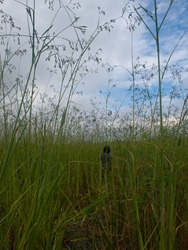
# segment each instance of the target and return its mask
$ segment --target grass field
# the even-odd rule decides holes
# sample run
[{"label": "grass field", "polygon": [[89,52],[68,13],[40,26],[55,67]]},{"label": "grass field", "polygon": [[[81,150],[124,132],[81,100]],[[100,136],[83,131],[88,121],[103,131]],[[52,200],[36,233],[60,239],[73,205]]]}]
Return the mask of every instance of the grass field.
[{"label": "grass field", "polygon": [[[25,16],[25,23],[22,15],[13,17],[6,13],[13,8],[10,4],[4,5],[6,1],[0,0],[6,11],[0,10],[0,36],[1,42],[0,67],[0,250],[160,250],[187,250],[188,242],[188,160],[187,114],[188,98],[186,83],[187,75],[185,52],[186,43],[183,39],[187,31],[183,20],[179,25],[172,23],[180,19],[172,14],[169,22],[166,18],[175,0],[161,5],[162,1],[152,1],[142,5],[131,0],[124,3],[117,17],[110,16],[107,21],[103,8],[97,7],[96,25],[92,18],[80,20],[85,13],[89,16],[85,8],[80,12],[82,1],[60,1],[46,0],[42,2],[55,14],[48,15],[37,1],[16,1],[20,13],[21,9]],[[130,33],[130,42],[127,46],[127,53],[120,52],[121,62],[113,51],[109,61],[102,49],[106,44],[97,42],[92,49],[92,44],[104,32],[110,33],[115,27],[116,19],[120,29],[118,34],[124,33],[123,26],[119,24],[120,18]],[[105,145],[111,146],[112,164],[112,171],[107,173],[103,181],[100,156]],[[133,35],[138,27],[142,25],[146,27],[140,35],[139,48]],[[168,45],[170,30],[174,31],[174,27],[178,27],[177,37]],[[175,11],[184,17],[184,8],[186,4],[177,4],[182,7]],[[148,40],[147,46],[142,44],[150,35],[152,40]],[[114,46],[122,49],[117,38]],[[124,50],[129,38],[126,36]],[[177,57],[175,53],[180,44]],[[105,76],[109,72],[109,81]],[[86,83],[86,88],[79,87]],[[96,83],[95,88],[90,86]],[[170,27],[165,25],[170,22]]]},{"label": "grass field", "polygon": [[188,155],[187,151],[188,143],[187,138],[182,138],[180,143],[172,139],[161,140],[157,139],[148,140],[112,142],[110,143],[113,162],[113,171],[107,177],[104,184],[101,179],[101,166],[99,157],[105,144],[80,141],[75,143],[63,141],[57,142],[46,136],[35,136],[32,140],[23,135],[18,142],[9,140],[0,143],[1,166],[0,193],[0,244],[2,250],[13,249],[50,249],[115,249],[119,250],[128,249],[154,249],[169,250],[186,249],[188,242],[187,236],[188,232],[188,174],[187,169]]}]

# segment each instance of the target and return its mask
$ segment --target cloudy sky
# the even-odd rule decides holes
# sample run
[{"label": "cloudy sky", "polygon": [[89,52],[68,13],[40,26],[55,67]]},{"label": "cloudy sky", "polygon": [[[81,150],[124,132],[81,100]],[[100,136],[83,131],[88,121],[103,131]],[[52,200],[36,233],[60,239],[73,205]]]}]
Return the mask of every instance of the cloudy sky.
[{"label": "cloudy sky", "polygon": [[[73,59],[78,59],[80,55],[80,48],[71,51],[69,41],[77,42],[78,38],[73,27],[68,27],[72,21],[79,17],[78,21],[74,24],[80,41],[87,41],[96,34],[96,28],[100,26],[104,28],[103,24],[108,23],[113,20],[91,43],[90,50],[85,52],[81,62],[87,61],[83,66],[85,70],[82,75],[78,74],[75,80],[78,83],[72,101],[77,107],[86,109],[91,106],[91,99],[95,101],[101,108],[106,108],[106,102],[108,99],[108,109],[112,110],[121,106],[121,110],[124,112],[129,109],[132,93],[130,89],[132,81],[132,65],[137,66],[135,74],[135,83],[142,88],[148,87],[151,95],[157,91],[158,87],[155,65],[157,65],[157,56],[155,42],[152,36],[144,24],[139,22],[132,6],[136,7],[140,4],[149,11],[148,13],[152,18],[153,8],[153,0],[142,0],[132,1],[120,0],[116,1],[112,0],[99,0],[61,1],[55,0],[53,1],[37,0],[35,4],[35,26],[36,32],[35,45],[43,33],[56,36],[58,34],[53,44],[59,46],[59,58],[63,59],[72,56]],[[170,70],[166,72],[163,82],[163,89],[165,96],[163,100],[164,107],[168,105],[170,100],[169,94],[174,86],[180,86],[179,81],[181,80],[181,100],[174,100],[174,104],[181,107],[185,93],[184,89],[188,88],[188,73],[183,71],[188,68],[188,28],[187,16],[188,6],[187,0],[175,0],[160,31],[160,50],[163,67],[174,49],[178,43],[178,45],[169,62]],[[13,58],[12,61],[17,67],[10,75],[7,71],[6,79],[7,83],[13,84],[16,77],[22,75],[23,82],[27,77],[31,63],[32,51],[28,44],[29,38],[29,32],[32,32],[32,10],[34,7],[34,0],[22,0],[18,1],[10,0],[5,0],[3,4],[0,4],[4,12],[11,15],[16,26],[22,27],[20,31],[14,27],[11,31],[7,25],[1,24],[2,28],[0,32],[1,38],[7,34],[17,35],[19,33],[20,44],[18,46],[16,36],[10,38],[9,45],[14,52],[17,49],[27,49],[27,54],[21,57],[19,56]],[[58,67],[54,68],[55,59],[52,56],[55,51],[51,52],[51,58],[48,51],[43,53],[37,66],[36,81],[39,93],[45,93],[50,97],[57,98],[62,81],[62,72]],[[170,0],[166,1],[158,0],[158,18],[160,23],[168,7]],[[152,32],[155,32],[154,21],[144,13],[144,19]],[[3,61],[6,44],[1,44],[1,61]],[[70,86],[67,86],[67,92],[62,99],[62,104],[66,102]],[[37,94],[36,101],[39,105],[41,101],[41,95]],[[129,29],[131,24],[135,27],[133,33]],[[182,72],[181,79],[179,79],[177,72]],[[42,45],[42,39],[36,51],[40,49]],[[95,55],[95,61],[91,60],[91,55]],[[64,87],[68,81],[68,75],[64,82]],[[138,8],[139,13],[143,15],[142,9]],[[78,27],[83,27],[83,33]],[[68,6],[66,13],[64,6]],[[122,18],[122,10],[124,10],[124,14]]]}]

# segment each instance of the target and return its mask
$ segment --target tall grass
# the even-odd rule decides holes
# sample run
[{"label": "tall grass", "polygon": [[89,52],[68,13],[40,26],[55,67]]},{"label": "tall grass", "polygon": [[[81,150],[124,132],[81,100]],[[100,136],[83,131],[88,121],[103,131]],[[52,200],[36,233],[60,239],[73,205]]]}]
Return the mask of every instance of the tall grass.
[{"label": "tall grass", "polygon": [[[2,91],[0,108],[2,112],[0,126],[1,132],[0,141],[0,245],[2,250],[13,249],[50,249],[119,249],[184,249],[187,245],[187,212],[188,208],[187,197],[187,138],[182,136],[178,143],[173,136],[169,137],[141,139],[130,141],[125,132],[129,131],[129,127],[120,134],[124,140],[115,140],[116,136],[108,136],[110,131],[96,125],[96,130],[88,130],[86,138],[84,133],[79,124],[71,124],[71,132],[69,130],[67,118],[72,96],[77,86],[76,77],[83,64],[82,58],[92,42],[102,29],[109,30],[111,22],[97,27],[89,40],[82,43],[76,29],[84,29],[84,27],[76,26],[69,12],[67,13],[70,21],[70,25],[73,29],[78,39],[76,43],[81,52],[73,65],[69,59],[64,68],[59,67],[62,74],[62,83],[57,102],[45,117],[43,107],[40,112],[34,115],[35,84],[36,70],[42,54],[48,47],[49,53],[53,51],[53,42],[56,37],[50,37],[51,25],[40,38],[35,31],[34,19],[35,9],[28,8],[28,15],[33,14],[31,26],[33,33],[31,37],[32,57],[29,73],[23,86],[19,78],[16,86],[16,101],[11,102],[11,89],[6,90],[5,69],[10,61],[5,54],[5,60],[1,62],[0,87]],[[100,154],[105,143],[104,139],[109,138],[113,159],[112,172],[108,174],[103,182],[101,176]],[[63,112],[60,107],[64,97],[66,101]],[[10,43],[7,39],[7,49]],[[180,117],[184,118],[184,111]],[[99,9],[100,15],[104,12]],[[39,46],[34,46],[37,41]],[[106,117],[107,113],[107,99],[106,106]],[[71,41],[67,41],[72,47]]]},{"label": "tall grass", "polygon": [[[55,142],[47,135],[36,134],[30,141],[25,133],[24,133],[18,142],[15,142],[0,183],[1,196],[0,221],[1,234],[0,239],[2,249],[67,249],[72,248],[81,249],[185,249],[187,242],[186,236],[187,230],[187,173],[186,169],[187,159],[186,149],[188,140],[183,139],[180,145],[175,144],[169,139],[163,141],[159,140],[129,142],[131,141],[111,142],[113,161],[113,170],[106,183],[102,183],[99,156],[104,143],[96,143],[80,141],[75,143],[63,141],[61,143]],[[6,154],[5,144],[1,140],[1,164]]]}]

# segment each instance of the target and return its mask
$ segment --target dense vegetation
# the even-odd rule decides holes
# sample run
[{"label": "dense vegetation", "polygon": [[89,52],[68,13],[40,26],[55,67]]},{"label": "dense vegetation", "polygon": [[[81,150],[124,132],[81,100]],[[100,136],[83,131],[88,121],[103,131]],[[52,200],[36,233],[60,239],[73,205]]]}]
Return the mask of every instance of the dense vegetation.
[{"label": "dense vegetation", "polygon": [[[188,94],[182,79],[183,74],[187,72],[187,68],[177,64],[170,65],[170,61],[185,33],[181,36],[168,56],[166,61],[162,61],[160,38],[160,32],[174,2],[170,0],[163,17],[157,13],[157,1],[153,0],[154,14],[141,5],[134,5],[134,1],[127,1],[120,17],[101,24],[101,20],[105,13],[99,6],[97,24],[90,36],[85,34],[88,27],[80,24],[75,11],[81,7],[80,3],[68,0],[66,5],[60,0],[57,8],[54,1],[44,1],[52,12],[56,9],[51,25],[43,30],[37,30],[36,14],[37,2],[33,0],[31,5],[16,1],[18,6],[26,11],[28,34],[16,25],[16,20],[4,11],[0,11],[0,36],[2,49],[0,57],[0,226],[0,246],[2,250],[13,249],[42,250],[83,249],[87,250],[102,249],[122,250],[127,249],[154,249],[167,250],[186,249],[188,244],[188,204],[187,189],[188,175],[187,168],[188,156],[187,149],[188,145],[187,122]],[[113,111],[109,106],[111,95],[116,86],[110,78],[105,98],[105,106],[101,107],[95,97],[91,100],[91,108],[83,111],[72,102],[78,87],[86,75],[98,70],[94,66],[105,68],[109,73],[118,67],[103,63],[98,51],[92,50],[92,45],[97,37],[103,32],[110,32],[119,18],[125,19],[130,32],[132,69],[127,69],[123,66],[127,74],[124,78],[131,84],[125,93],[131,95],[128,111],[122,110],[123,101]],[[150,67],[139,58],[134,61],[133,34],[139,24],[144,24],[154,40],[157,58],[156,63]],[[107,174],[102,182],[100,155],[105,144],[110,145],[112,158],[112,172]],[[58,88],[54,90],[54,97],[49,94],[55,86],[46,87],[45,92],[40,92],[40,69],[45,65],[47,69],[44,73],[57,76]],[[166,74],[173,83],[168,94],[163,92],[163,85]],[[54,31],[55,22],[61,12],[66,21]],[[163,106],[163,100],[168,96],[169,105]],[[155,90],[151,87],[153,82],[157,82]],[[176,105],[178,100],[181,105]],[[0,1],[0,5],[6,4]]]},{"label": "dense vegetation", "polygon": [[11,141],[1,142],[1,156],[2,166],[0,188],[1,192],[0,221],[1,233],[0,240],[2,249],[186,249],[187,243],[187,216],[188,212],[187,195],[187,183],[188,179],[187,166],[188,157],[187,152],[188,143],[186,138],[182,138],[179,142],[173,140],[173,138],[162,140],[147,140],[111,142],[113,162],[113,172],[108,175],[105,184],[101,180],[101,169],[99,157],[104,143],[96,143],[80,141],[76,143],[63,141],[60,143],[54,142],[47,136],[37,135],[31,140],[24,135],[19,142],[14,142],[10,150]]}]

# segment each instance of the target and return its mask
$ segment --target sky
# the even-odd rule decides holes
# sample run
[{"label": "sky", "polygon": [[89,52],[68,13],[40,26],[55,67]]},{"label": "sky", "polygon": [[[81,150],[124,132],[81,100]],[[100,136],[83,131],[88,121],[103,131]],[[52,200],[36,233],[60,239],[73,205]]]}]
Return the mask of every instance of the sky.
[{"label": "sky", "polygon": [[[76,29],[80,39],[89,39],[99,23],[99,27],[111,20],[116,20],[110,23],[110,30],[103,30],[91,43],[90,50],[85,53],[82,60],[86,60],[85,67],[87,67],[86,75],[80,77],[79,72],[75,80],[77,84],[71,103],[80,109],[92,109],[91,99],[102,109],[108,109],[114,112],[120,108],[122,113],[130,112],[131,106],[131,99],[132,93],[130,90],[132,82],[132,65],[136,66],[137,72],[135,72],[135,83],[141,90],[147,87],[151,95],[155,93],[158,89],[158,84],[156,72],[157,59],[156,46],[155,42],[151,34],[143,23],[138,22],[134,23],[136,16],[132,6],[138,7],[140,3],[145,8],[153,12],[152,0],[141,1],[111,0],[99,0],[91,1],[87,0],[73,1],[60,1],[56,0],[52,1],[38,0],[35,4],[35,25],[38,37],[49,30],[50,35],[55,35],[64,29],[55,40],[54,45],[62,45],[59,48],[60,59],[70,57],[72,52],[66,39],[73,41],[77,40],[76,33],[72,27],[66,28],[70,23],[70,19],[62,5],[68,5],[72,19],[73,21],[75,17],[80,17],[74,26],[82,26],[86,29],[83,34],[78,28]],[[169,63],[169,68],[164,77],[162,85],[164,95],[163,100],[164,109],[167,108],[170,102],[170,93],[174,86],[180,91],[181,98],[177,98],[173,100],[173,104],[181,108],[188,86],[188,54],[188,26],[187,18],[188,4],[187,0],[175,0],[160,31],[160,51],[162,66],[166,62],[179,41],[179,43],[173,54]],[[26,9],[26,4],[32,11],[34,0],[22,0],[18,1],[10,0],[6,0],[1,4],[1,9],[6,13],[12,16],[15,26],[21,27],[21,31],[15,28],[9,30],[8,25],[1,24],[2,28],[0,32],[1,37],[9,33],[16,35],[9,39],[9,45],[12,51],[19,49],[27,49],[27,54],[22,57],[18,56],[11,59],[16,68],[11,74],[7,72],[5,77],[7,84],[13,85],[17,77],[22,76],[23,82],[27,79],[28,74],[31,63],[31,49],[28,44],[29,39],[28,35],[32,28],[29,13]],[[54,68],[54,59],[44,52],[37,67],[36,78],[37,92],[38,94],[35,99],[36,105],[41,105],[42,96],[46,95],[53,100],[57,100],[62,80],[62,73],[58,67]],[[166,1],[158,0],[158,20],[160,24],[170,1]],[[145,15],[144,19],[153,33],[155,26],[153,21]],[[62,99],[62,105],[66,104],[70,87],[67,87],[67,91]],[[2,62],[5,54],[6,45],[1,44],[1,60]],[[79,55],[79,51],[74,50],[73,58],[76,59]],[[130,31],[128,27],[130,23],[134,24],[134,31]],[[97,61],[90,60],[91,58],[90,54],[97,56]],[[19,32],[20,43],[18,46],[16,36]],[[181,79],[179,78],[177,72],[182,72]],[[68,83],[66,77],[63,84]],[[122,10],[125,10],[123,18],[122,15]],[[133,19],[127,18],[130,14]],[[62,7],[59,9],[60,2]],[[141,12],[141,8],[137,10]]]}]

